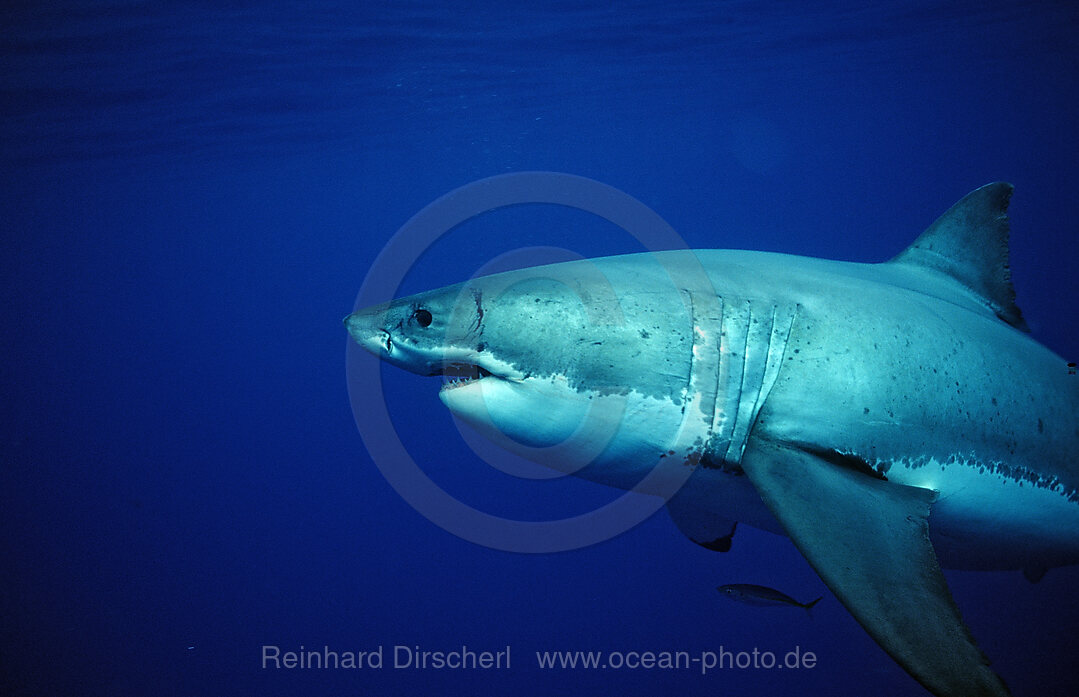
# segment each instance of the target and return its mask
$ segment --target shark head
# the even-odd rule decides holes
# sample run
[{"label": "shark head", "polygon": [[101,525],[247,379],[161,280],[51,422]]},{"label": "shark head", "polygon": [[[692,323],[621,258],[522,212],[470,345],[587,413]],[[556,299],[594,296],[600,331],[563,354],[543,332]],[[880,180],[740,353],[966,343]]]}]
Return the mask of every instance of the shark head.
[{"label": "shark head", "polygon": [[[419,375],[444,377],[443,390],[465,388],[487,378],[505,381],[520,381],[523,377],[520,372],[497,358],[494,352],[489,351],[481,333],[483,314],[481,289],[466,288],[463,284],[400,299],[358,311],[345,318],[345,324],[349,333],[360,346],[388,363]],[[462,305],[471,300],[472,306]]]},{"label": "shark head", "polygon": [[387,362],[416,374],[441,377],[440,398],[453,414],[502,447],[560,470],[576,472],[590,465],[605,472],[601,477],[586,477],[613,483],[611,467],[632,479],[629,470],[650,468],[669,452],[682,419],[691,352],[682,339],[685,331],[672,331],[683,307],[677,290],[640,292],[618,269],[600,269],[590,261],[580,261],[507,272],[403,298],[354,312],[344,320],[349,333],[360,346]]},{"label": "shark head", "polygon": [[386,362],[416,374],[441,378],[439,397],[453,413],[487,433],[501,433],[525,443],[536,444],[544,440],[543,436],[523,427],[523,414],[538,407],[534,386],[535,378],[530,374],[523,328],[519,334],[509,333],[509,343],[494,346],[483,336],[492,323],[504,320],[513,310],[499,307],[492,312],[492,303],[484,303],[484,283],[457,285],[403,298],[355,312],[344,320],[349,333],[360,346]]}]

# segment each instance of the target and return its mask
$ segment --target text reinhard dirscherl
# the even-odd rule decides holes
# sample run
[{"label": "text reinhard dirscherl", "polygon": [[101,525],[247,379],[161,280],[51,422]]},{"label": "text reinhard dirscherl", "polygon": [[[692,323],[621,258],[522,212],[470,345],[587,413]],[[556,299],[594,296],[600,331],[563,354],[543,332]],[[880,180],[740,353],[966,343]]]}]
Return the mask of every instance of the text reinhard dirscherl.
[{"label": "text reinhard dirscherl", "polygon": [[262,645],[262,668],[289,669],[367,669],[378,670],[387,667],[395,669],[451,669],[510,669],[511,647],[507,645],[504,649],[496,651],[470,649],[466,646],[451,650],[428,650],[415,646],[396,645],[387,651],[381,645],[371,650],[363,651],[335,651],[326,646],[319,650],[310,650],[301,645],[297,651],[283,651],[277,645]]},{"label": "text reinhard dirscherl", "polygon": [[[415,646],[397,645],[387,648],[380,645],[370,650],[332,650],[328,645],[318,649],[308,649],[301,645],[295,650],[284,650],[276,645],[262,645],[262,669],[356,669],[379,670],[384,668],[422,670],[507,670],[511,668],[511,649],[509,645],[497,650],[475,650],[465,646],[448,650],[430,650]],[[684,651],[535,651],[536,664],[540,669],[583,670],[696,669],[703,675],[713,670],[734,669],[813,669],[818,661],[816,655],[797,646],[792,650],[780,653],[754,648],[750,651],[732,651],[721,646],[718,650]]]}]

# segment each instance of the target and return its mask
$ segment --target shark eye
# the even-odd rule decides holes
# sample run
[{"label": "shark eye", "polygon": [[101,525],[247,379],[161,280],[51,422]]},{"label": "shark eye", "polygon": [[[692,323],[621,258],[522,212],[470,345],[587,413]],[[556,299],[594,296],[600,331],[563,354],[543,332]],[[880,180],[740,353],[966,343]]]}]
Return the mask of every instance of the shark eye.
[{"label": "shark eye", "polygon": [[421,308],[416,310],[413,314],[413,319],[422,327],[426,328],[433,322],[433,316],[429,311]]}]

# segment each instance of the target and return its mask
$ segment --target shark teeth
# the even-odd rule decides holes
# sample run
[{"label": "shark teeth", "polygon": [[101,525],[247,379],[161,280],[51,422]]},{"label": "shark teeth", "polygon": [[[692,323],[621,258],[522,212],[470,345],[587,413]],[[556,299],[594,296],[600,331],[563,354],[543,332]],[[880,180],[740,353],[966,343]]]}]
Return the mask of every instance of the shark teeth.
[{"label": "shark teeth", "polygon": [[478,365],[470,364],[459,364],[456,363],[443,366],[441,373],[444,379],[443,389],[451,389],[465,385],[479,379],[492,375],[493,374]]}]

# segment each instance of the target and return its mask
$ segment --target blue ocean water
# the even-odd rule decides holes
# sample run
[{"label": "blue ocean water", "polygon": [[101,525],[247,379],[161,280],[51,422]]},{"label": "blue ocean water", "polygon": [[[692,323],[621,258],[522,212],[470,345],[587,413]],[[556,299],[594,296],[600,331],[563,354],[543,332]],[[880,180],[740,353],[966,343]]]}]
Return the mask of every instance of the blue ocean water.
[{"label": "blue ocean water", "polygon": [[[439,196],[482,177],[531,169],[570,172],[616,186],[661,214],[691,246],[761,249],[860,261],[889,259],[963,194],[991,180],[1012,181],[1012,266],[1019,302],[1037,339],[1071,360],[1079,353],[1076,177],[1079,159],[1079,8],[1068,2],[769,3],[765,2],[468,4],[288,2],[260,3],[12,2],[0,9],[0,227],[3,231],[0,366],[0,693],[11,695],[386,695],[925,694],[854,622],[787,540],[743,526],[726,555],[687,542],[663,512],[618,537],[571,553],[520,555],[476,546],[435,526],[402,500],[377,470],[357,432],[347,393],[342,322],[379,251],[405,221]],[[1078,570],[1065,567],[1032,586],[1017,573],[947,572],[948,581],[976,638],[1017,695],[1064,694],[1077,682]],[[408,450],[442,488],[478,509],[526,521],[586,512],[617,494],[581,480],[516,480],[478,461],[426,379],[386,369],[387,407]],[[542,244],[593,257],[641,250],[626,232],[578,211],[523,205],[468,221],[419,257],[400,288],[403,294],[455,283],[505,252]],[[796,670],[539,669],[535,651],[720,651],[812,651],[816,667]],[[264,669],[263,646],[384,652],[382,670]],[[396,645],[433,650],[512,650],[512,666],[503,670],[393,669]],[[734,605],[714,591],[722,583],[768,584],[804,602],[824,594],[812,613]]]}]

